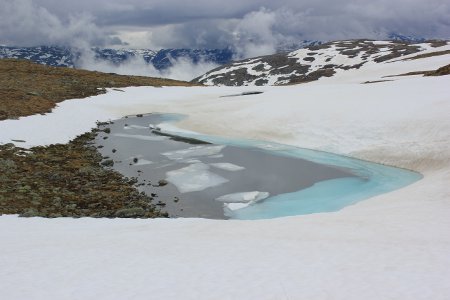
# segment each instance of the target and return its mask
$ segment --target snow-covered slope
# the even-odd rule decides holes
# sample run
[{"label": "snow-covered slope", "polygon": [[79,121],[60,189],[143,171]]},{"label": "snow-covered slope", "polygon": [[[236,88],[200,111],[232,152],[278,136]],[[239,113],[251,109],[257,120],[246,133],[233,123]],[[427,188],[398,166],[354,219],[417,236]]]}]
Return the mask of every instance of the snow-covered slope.
[{"label": "snow-covered slope", "polygon": [[[89,99],[69,100],[60,104],[53,113],[0,122],[0,143],[6,143],[18,138],[26,141],[17,145],[28,146],[64,142],[95,126],[96,120],[105,121],[129,114],[152,112],[184,113],[190,117],[176,125],[184,129],[208,134],[265,140],[337,153],[419,171],[424,175],[423,179],[402,189],[372,198],[336,212],[258,221],[221,221],[201,219],[120,220],[116,219],[55,219],[0,217],[0,283],[2,299],[288,299],[377,300],[381,299],[450,300],[450,135],[450,76],[431,77],[415,76],[390,77],[388,81],[378,82],[386,76],[416,71],[436,69],[450,63],[450,53],[444,55],[369,64],[360,69],[338,70],[335,76],[302,85],[283,86],[247,87],[126,88],[123,92],[115,90]],[[239,95],[252,91],[263,92],[258,94]],[[371,84],[360,84],[366,81],[376,82]],[[432,53],[434,48],[423,52]]]},{"label": "snow-covered slope", "polygon": [[433,48],[437,51],[448,43],[437,41],[427,43],[413,44],[397,41],[350,40],[333,42],[315,46],[311,46],[288,53],[265,56],[239,61],[210,71],[193,81],[209,85],[222,85],[231,86],[254,85],[258,86],[267,85],[279,85],[292,84],[313,81],[323,77],[330,77],[340,70],[359,69],[367,64],[380,63],[384,64],[403,56],[424,51]]}]

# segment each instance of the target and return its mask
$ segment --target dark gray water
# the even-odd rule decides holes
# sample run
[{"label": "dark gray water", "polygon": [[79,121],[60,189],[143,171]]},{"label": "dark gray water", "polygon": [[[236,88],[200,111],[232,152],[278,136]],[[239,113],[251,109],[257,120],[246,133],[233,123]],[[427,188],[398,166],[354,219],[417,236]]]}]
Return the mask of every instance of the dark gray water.
[{"label": "dark gray water", "polygon": [[[99,134],[95,142],[103,156],[114,161],[113,168],[128,177],[137,177],[139,190],[150,194],[157,194],[155,203],[160,202],[162,208],[172,216],[213,218],[218,219],[226,218],[224,214],[224,203],[241,202],[237,197],[257,197],[255,201],[268,196],[272,197],[281,194],[294,192],[311,186],[315,183],[331,179],[357,176],[345,169],[316,163],[301,159],[277,155],[257,148],[245,148],[210,144],[201,141],[170,136],[149,128],[149,124],[158,124],[164,120],[164,115],[149,114],[138,117],[132,116],[114,121],[113,124],[101,125],[100,129],[110,128]],[[169,183],[163,186],[159,186],[159,180],[165,180]],[[246,193],[248,194],[230,195],[237,193]],[[247,193],[256,191],[252,194]]]}]

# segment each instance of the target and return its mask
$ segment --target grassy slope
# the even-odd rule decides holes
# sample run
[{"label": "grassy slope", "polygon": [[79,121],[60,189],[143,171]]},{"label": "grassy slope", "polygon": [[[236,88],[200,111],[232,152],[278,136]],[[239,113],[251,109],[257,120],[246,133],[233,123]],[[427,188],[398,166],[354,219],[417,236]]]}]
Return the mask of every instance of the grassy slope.
[{"label": "grassy slope", "polygon": [[192,86],[192,83],[167,79],[136,76],[129,76],[97,72],[67,68],[46,66],[22,60],[0,59],[0,120],[15,118],[40,113],[45,113],[50,111],[57,103],[67,99],[78,98],[82,98],[100,94],[105,92],[102,88],[113,87],[142,86]]}]

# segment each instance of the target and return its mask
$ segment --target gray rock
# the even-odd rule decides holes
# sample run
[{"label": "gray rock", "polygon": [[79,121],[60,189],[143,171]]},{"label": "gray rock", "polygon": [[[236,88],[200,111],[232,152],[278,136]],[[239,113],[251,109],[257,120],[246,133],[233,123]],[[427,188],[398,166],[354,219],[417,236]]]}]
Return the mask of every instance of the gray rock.
[{"label": "gray rock", "polygon": [[0,169],[1,171],[14,170],[16,169],[16,164],[13,160],[7,159],[0,159]]},{"label": "gray rock", "polygon": [[145,215],[145,211],[143,208],[139,207],[135,207],[131,208],[126,208],[118,210],[115,212],[115,216],[121,218],[137,218],[142,217]]},{"label": "gray rock", "polygon": [[161,180],[159,180],[158,183],[159,186],[164,186],[168,184],[168,181],[163,179]]},{"label": "gray rock", "polygon": [[27,210],[18,216],[22,217],[35,217],[39,215],[38,211],[36,209],[30,208],[31,209],[27,209]]},{"label": "gray rock", "polygon": [[110,167],[114,166],[114,161],[112,159],[108,159],[103,161],[102,160],[101,165],[106,167]]}]

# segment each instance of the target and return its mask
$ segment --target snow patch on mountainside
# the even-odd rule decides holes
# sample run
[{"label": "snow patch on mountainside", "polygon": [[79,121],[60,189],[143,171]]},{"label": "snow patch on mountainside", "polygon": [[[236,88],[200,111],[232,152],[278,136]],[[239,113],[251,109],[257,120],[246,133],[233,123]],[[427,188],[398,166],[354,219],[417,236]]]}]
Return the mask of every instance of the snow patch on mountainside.
[{"label": "snow patch on mountainside", "polygon": [[394,41],[353,40],[349,41],[340,41],[328,43],[317,46],[311,46],[284,54],[278,54],[250,59],[233,63],[213,70],[193,80],[208,85],[244,86],[283,85],[307,82],[334,76],[338,71],[364,68],[373,63],[384,65],[388,64],[393,60],[417,53],[424,53],[428,51],[441,51],[450,49],[445,41],[413,44]]}]

